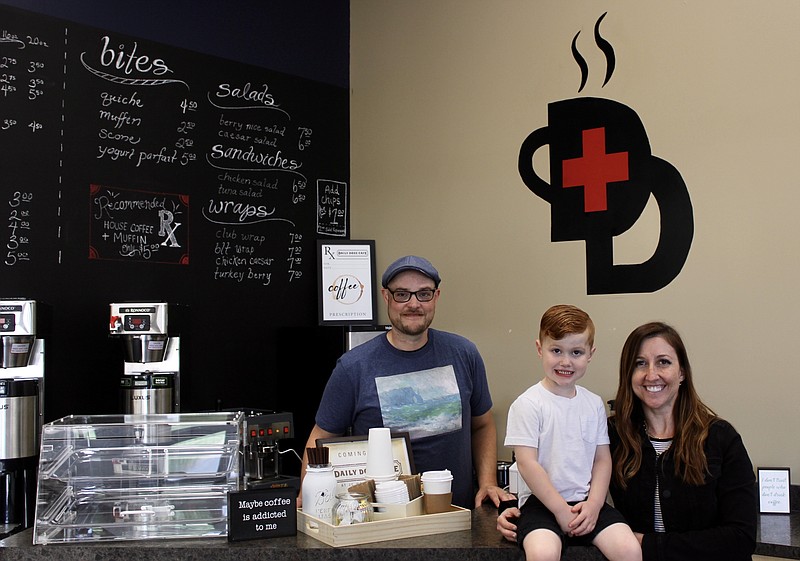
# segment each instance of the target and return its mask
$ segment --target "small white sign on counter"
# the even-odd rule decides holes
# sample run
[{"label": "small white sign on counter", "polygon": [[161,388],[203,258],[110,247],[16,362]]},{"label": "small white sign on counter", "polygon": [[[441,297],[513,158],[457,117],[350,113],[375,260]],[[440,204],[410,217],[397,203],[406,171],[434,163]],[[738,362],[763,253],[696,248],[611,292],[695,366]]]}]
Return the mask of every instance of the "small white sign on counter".
[{"label": "small white sign on counter", "polygon": [[758,468],[758,478],[760,509],[760,513],[790,513],[790,468]]}]

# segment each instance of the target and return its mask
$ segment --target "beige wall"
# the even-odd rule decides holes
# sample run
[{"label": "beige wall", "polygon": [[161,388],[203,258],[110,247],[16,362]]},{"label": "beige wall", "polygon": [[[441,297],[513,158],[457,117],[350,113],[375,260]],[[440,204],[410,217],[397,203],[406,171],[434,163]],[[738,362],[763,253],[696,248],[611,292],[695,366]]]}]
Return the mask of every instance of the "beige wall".
[{"label": "beige wall", "polygon": [[[706,402],[740,429],[755,466],[787,466],[800,475],[800,449],[794,436],[800,431],[800,369],[797,365],[800,263],[798,258],[800,191],[800,42],[795,38],[800,6],[796,0],[707,0],[698,3],[673,0],[584,1],[566,0],[351,0],[352,238],[376,240],[378,273],[395,257],[411,252],[426,255],[444,276],[435,326],[460,333],[475,341],[486,360],[495,404],[501,459],[511,455],[502,446],[507,408],[517,395],[541,377],[534,346],[539,316],[552,303],[573,303],[586,309],[596,321],[598,351],[583,385],[609,400],[615,394],[618,358],[623,341],[633,327],[653,319],[669,321],[680,330],[688,345],[698,388]],[[550,243],[550,207],[526,188],[516,170],[520,144],[530,132],[547,124],[547,102],[583,96],[607,97],[632,107],[643,120],[654,154],[677,167],[688,187],[694,208],[695,234],[690,255],[678,279],[655,293],[587,297],[584,242]],[[616,262],[640,263],[653,252],[659,229],[657,211],[648,210],[641,221],[616,241]],[[610,83],[601,88],[606,63],[591,40],[594,22],[607,10],[600,32],[616,49],[617,66]],[[578,94],[580,74],[568,46],[580,29],[579,45],[590,66],[588,85]],[[545,176],[546,150],[535,161]]]}]

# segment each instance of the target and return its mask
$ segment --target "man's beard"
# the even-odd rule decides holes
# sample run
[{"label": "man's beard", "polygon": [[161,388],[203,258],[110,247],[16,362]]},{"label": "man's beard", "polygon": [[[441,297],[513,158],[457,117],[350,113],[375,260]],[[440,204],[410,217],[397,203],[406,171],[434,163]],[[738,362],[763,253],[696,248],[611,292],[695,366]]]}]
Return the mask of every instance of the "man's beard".
[{"label": "man's beard", "polygon": [[[403,334],[409,336],[417,336],[423,334],[429,327],[432,322],[432,317],[419,318],[423,321],[405,321],[405,318],[400,314],[392,323],[394,329]],[[416,320],[420,316],[413,316]]]}]

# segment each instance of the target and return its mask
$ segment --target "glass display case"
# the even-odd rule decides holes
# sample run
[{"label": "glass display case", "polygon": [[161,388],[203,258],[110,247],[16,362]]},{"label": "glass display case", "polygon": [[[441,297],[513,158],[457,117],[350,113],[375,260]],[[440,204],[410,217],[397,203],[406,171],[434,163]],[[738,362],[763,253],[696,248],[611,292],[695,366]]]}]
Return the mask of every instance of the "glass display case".
[{"label": "glass display case", "polygon": [[227,536],[227,494],[240,488],[240,445],[244,421],[244,413],[221,412],[145,415],[69,416],[43,426],[39,467],[37,501],[33,540],[35,544],[113,540]]}]

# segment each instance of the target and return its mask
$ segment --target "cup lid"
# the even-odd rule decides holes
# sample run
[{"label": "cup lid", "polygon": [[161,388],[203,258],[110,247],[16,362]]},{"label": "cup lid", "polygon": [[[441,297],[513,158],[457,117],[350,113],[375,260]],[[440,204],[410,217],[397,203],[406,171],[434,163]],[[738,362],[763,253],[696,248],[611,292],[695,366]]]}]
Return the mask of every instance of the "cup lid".
[{"label": "cup lid", "polygon": [[422,473],[421,477],[422,481],[447,481],[453,479],[452,473],[446,469],[445,470],[431,471],[427,471]]}]

